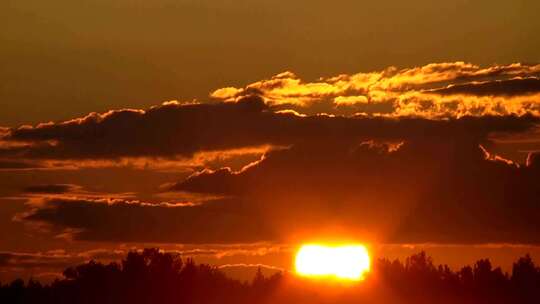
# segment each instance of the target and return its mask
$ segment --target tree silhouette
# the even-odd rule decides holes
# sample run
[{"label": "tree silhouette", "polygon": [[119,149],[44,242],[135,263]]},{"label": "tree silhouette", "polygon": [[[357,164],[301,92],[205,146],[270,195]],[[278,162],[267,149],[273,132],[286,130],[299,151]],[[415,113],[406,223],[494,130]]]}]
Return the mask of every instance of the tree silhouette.
[{"label": "tree silhouette", "polygon": [[407,258],[403,263],[398,260],[379,259],[373,262],[373,270],[364,282],[347,289],[345,294],[337,298],[325,298],[318,295],[319,285],[309,290],[310,282],[300,280],[289,274],[278,273],[266,278],[259,266],[250,284],[229,278],[217,268],[209,265],[197,264],[191,259],[182,260],[178,254],[166,253],[154,248],[140,251],[130,251],[122,261],[105,264],[93,261],[65,269],[63,278],[45,286],[32,278],[25,283],[21,278],[5,285],[0,284],[0,303],[113,303],[117,304],[132,303],[199,303],[203,304],[218,303],[222,304],[287,303],[448,303],[526,303],[540,303],[540,270],[534,263],[529,255],[519,258],[513,265],[511,276],[494,267],[488,259],[482,259],[470,266],[466,266],[454,272],[446,265],[435,265],[432,258],[422,251]]}]

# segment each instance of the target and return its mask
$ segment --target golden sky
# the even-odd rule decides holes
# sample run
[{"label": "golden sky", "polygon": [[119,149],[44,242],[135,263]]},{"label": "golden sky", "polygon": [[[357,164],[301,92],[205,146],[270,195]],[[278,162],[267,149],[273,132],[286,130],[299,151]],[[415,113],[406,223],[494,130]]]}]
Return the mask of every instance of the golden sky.
[{"label": "golden sky", "polygon": [[507,269],[514,259],[528,252],[540,258],[538,229],[540,186],[540,74],[538,1],[291,1],[277,5],[275,1],[100,0],[79,1],[6,0],[0,4],[0,128],[0,279],[21,275],[53,277],[64,267],[93,258],[116,260],[129,249],[156,246],[190,255],[240,274],[264,264],[269,270],[290,269],[295,246],[304,241],[350,239],[365,242],[376,257],[400,258],[425,248],[438,262],[457,267],[485,256]]},{"label": "golden sky", "polygon": [[3,25],[0,31],[0,76],[2,84],[0,88],[0,124],[9,126],[75,117],[91,112],[127,107],[144,108],[165,100],[206,99],[209,92],[221,87],[242,85],[286,71],[292,71],[307,81],[338,75],[382,70],[390,66],[405,68],[436,62],[464,61],[482,65],[538,62],[540,45],[537,35],[540,24],[536,14],[540,7],[537,0],[501,1],[497,0],[407,1],[392,0],[372,1],[341,0],[337,1],[297,0],[278,4],[271,0],[255,1],[163,0],[149,1],[127,0],[90,0],[76,1],[7,0],[0,3],[0,16]]}]

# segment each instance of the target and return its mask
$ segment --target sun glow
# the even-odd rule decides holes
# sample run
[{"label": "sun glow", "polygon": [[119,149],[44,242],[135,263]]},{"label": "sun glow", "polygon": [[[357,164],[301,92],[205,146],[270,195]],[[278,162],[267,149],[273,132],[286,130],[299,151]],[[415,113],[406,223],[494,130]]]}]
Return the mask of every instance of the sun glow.
[{"label": "sun glow", "polygon": [[365,246],[356,244],[351,244],[334,246],[330,246],[315,244],[306,244],[301,247],[296,254],[295,263],[295,267],[296,273],[302,276],[313,277],[325,277],[334,278],[342,280],[351,280],[356,281],[363,280],[366,274],[370,269],[370,258],[367,250]]}]

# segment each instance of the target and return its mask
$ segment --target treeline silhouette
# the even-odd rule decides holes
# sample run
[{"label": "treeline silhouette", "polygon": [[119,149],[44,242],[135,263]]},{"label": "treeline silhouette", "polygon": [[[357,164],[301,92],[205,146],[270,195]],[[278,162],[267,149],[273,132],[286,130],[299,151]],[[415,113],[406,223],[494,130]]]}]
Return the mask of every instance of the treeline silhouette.
[{"label": "treeline silhouette", "polygon": [[492,266],[488,259],[480,260],[455,272],[445,265],[436,265],[424,251],[409,257],[404,261],[383,259],[373,261],[372,270],[364,282],[356,284],[326,283],[299,278],[287,273],[277,273],[269,277],[264,276],[259,268],[252,282],[243,282],[229,278],[216,267],[196,263],[191,259],[182,260],[180,255],[162,252],[157,249],[146,249],[142,251],[132,251],[120,262],[105,264],[94,261],[68,268],[63,272],[64,278],[45,285],[33,279],[24,282],[21,278],[7,284],[0,284],[0,303],[159,303],[217,303],[221,304],[291,303],[540,303],[540,271],[529,255],[520,258],[514,263],[510,274]]}]

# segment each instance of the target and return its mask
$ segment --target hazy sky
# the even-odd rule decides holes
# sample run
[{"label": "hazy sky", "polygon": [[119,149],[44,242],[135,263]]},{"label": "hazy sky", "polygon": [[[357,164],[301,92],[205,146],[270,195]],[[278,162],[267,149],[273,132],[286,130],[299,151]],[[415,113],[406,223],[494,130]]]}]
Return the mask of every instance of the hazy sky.
[{"label": "hazy sky", "polygon": [[156,246],[194,256],[200,261],[218,265],[259,264],[288,269],[295,246],[307,240],[365,240],[375,257],[401,257],[426,248],[439,262],[457,266],[488,256],[507,270],[513,259],[528,252],[539,259],[540,187],[540,42],[540,1],[425,1],[334,1],[84,0],[80,1],[2,0],[0,10],[0,280],[21,276],[55,277],[64,267],[90,259],[118,259],[129,249]]},{"label": "hazy sky", "polygon": [[0,107],[0,125],[8,126],[69,118],[90,112],[125,107],[144,107],[168,100],[206,99],[209,91],[226,86],[237,86],[289,70],[309,80],[343,73],[364,72],[383,69],[391,65],[404,68],[435,62],[465,61],[483,65],[539,61],[540,37],[539,1],[533,0],[500,1],[496,0],[477,0],[433,1],[429,0],[333,1],[306,0],[279,2],[274,1],[170,0],[143,1],[127,0],[87,0],[77,1],[5,0],[0,3]]}]

